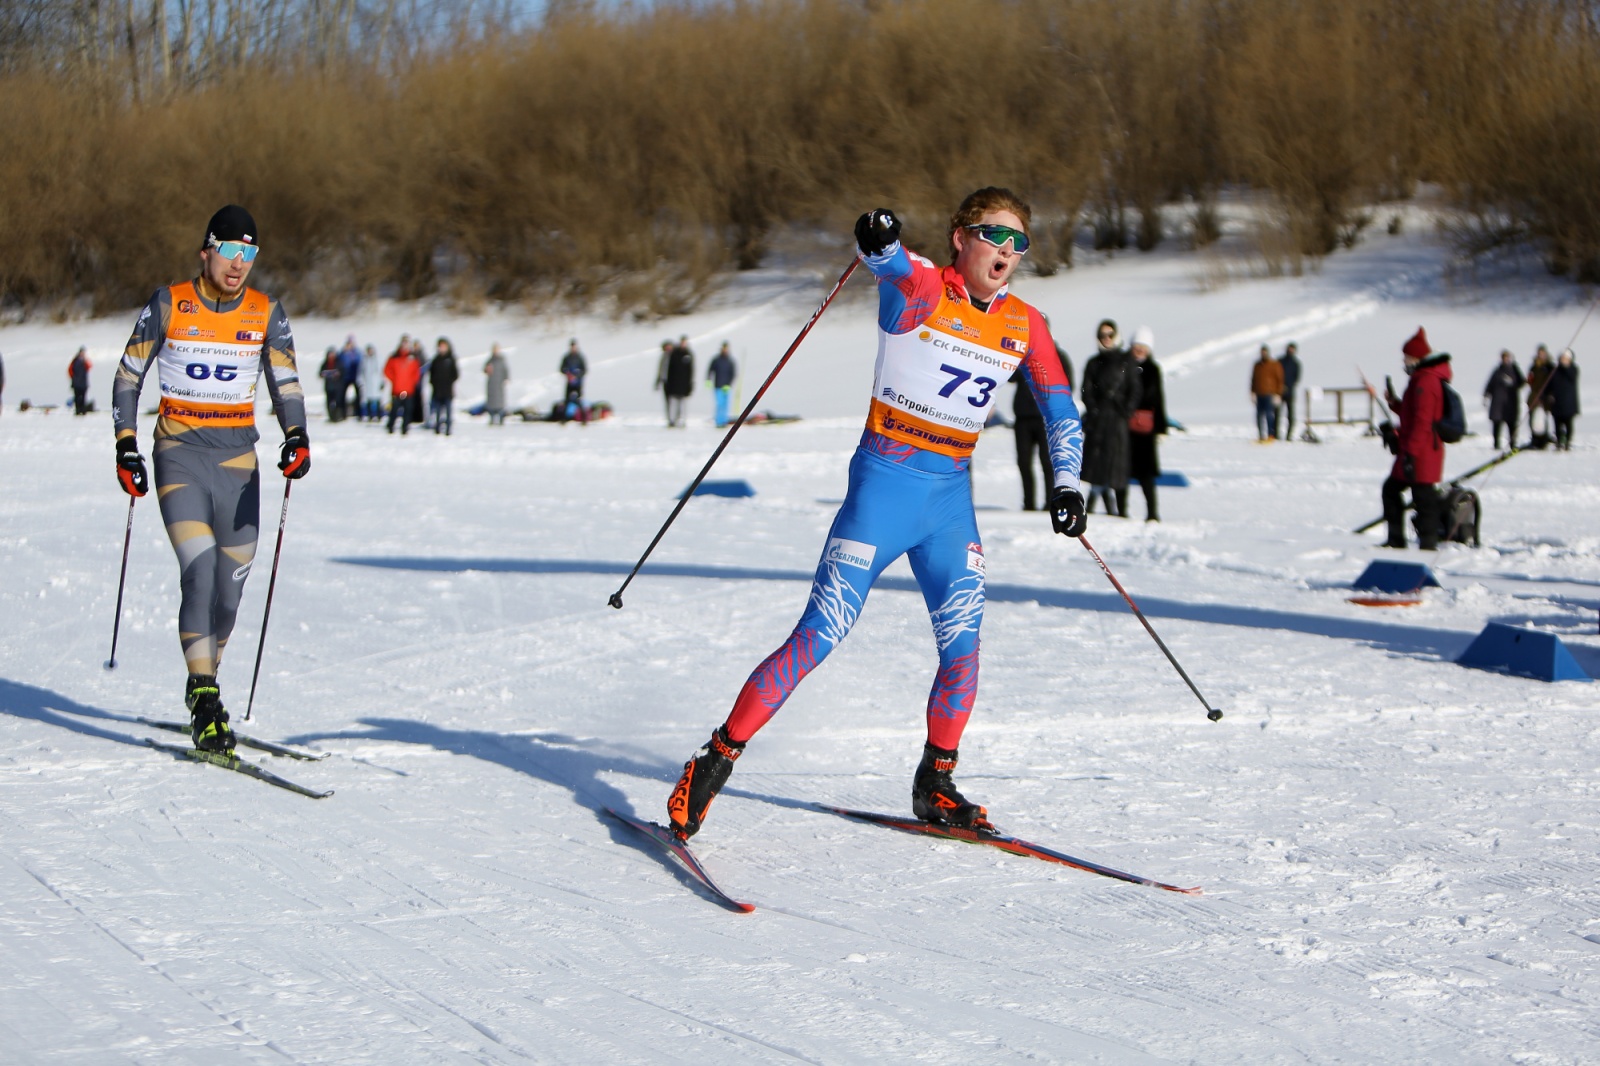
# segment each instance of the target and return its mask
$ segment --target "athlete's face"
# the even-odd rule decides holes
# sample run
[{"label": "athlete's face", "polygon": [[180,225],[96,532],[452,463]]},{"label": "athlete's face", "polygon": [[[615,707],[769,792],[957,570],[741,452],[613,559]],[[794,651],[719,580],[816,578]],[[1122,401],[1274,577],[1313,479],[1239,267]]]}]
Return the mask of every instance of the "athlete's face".
[{"label": "athlete's face", "polygon": [[[980,300],[989,301],[1009,280],[1022,258],[1009,241],[1002,247],[998,248],[980,239],[969,230],[957,229],[950,237],[957,252],[955,267],[965,280],[970,294]],[[1000,210],[987,213],[979,219],[978,225],[999,225],[1021,230],[1025,229],[1021,219],[1009,211]]]},{"label": "athlete's face", "polygon": [[207,247],[201,251],[201,255],[204,275],[214,288],[229,296],[236,294],[242,289],[253,266],[253,261],[245,261],[242,255],[232,260],[224,258],[217,248]]}]

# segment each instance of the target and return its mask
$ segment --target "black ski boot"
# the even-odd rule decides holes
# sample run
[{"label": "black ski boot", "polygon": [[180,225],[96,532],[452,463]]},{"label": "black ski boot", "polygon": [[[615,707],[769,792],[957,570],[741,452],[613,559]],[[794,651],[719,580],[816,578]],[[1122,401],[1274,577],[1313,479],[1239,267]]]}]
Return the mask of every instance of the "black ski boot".
[{"label": "black ski boot", "polygon": [[191,735],[194,746],[199,750],[225,753],[233,751],[236,742],[234,734],[228,724],[229,716],[222,703],[214,675],[200,675],[190,674],[187,682],[185,702],[191,714]]},{"label": "black ski boot", "polygon": [[993,830],[984,807],[966,800],[954,785],[951,775],[958,762],[958,752],[925,744],[922,760],[915,774],[912,791],[912,806],[914,815],[924,821],[980,830]]},{"label": "black ski boot", "polygon": [[686,763],[682,774],[669,798],[667,807],[670,826],[681,839],[688,839],[698,831],[709,806],[731,775],[734,763],[743,751],[746,744],[730,741],[723,726],[719,726],[706,744]]}]

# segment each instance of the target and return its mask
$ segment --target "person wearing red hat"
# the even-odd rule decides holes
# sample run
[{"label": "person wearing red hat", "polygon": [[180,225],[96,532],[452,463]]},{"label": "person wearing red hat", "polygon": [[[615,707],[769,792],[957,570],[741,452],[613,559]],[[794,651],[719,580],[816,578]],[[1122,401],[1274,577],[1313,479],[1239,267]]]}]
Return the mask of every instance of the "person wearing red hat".
[{"label": "person wearing red hat", "polygon": [[1404,526],[1405,503],[1403,493],[1410,489],[1421,550],[1437,550],[1440,525],[1438,484],[1442,477],[1445,446],[1434,425],[1445,415],[1444,384],[1452,379],[1449,354],[1433,352],[1421,326],[1402,348],[1408,381],[1403,397],[1395,395],[1392,383],[1388,383],[1387,405],[1399,415],[1399,426],[1385,436],[1396,458],[1381,491],[1388,534],[1385,547],[1407,548]]}]

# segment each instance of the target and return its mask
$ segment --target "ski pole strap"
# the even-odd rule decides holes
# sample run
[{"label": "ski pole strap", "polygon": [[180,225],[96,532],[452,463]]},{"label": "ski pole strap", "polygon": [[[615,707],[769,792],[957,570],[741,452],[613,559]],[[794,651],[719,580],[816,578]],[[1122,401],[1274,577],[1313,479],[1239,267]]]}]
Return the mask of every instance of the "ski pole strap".
[{"label": "ski pole strap", "polygon": [[1182,679],[1207,710],[1207,718],[1212,721],[1218,721],[1224,716],[1220,708],[1212,707],[1160,637],[1100,555],[1085,537],[1079,536],[1078,540],[1089,552]]},{"label": "ski pole strap", "polygon": [[770,386],[857,267],[859,259],[852,259],[835,284],[729,429],[698,474],[679,499],[672,511],[620,586],[609,598],[608,604],[617,610],[623,607],[622,595],[728,445],[735,434],[749,417]]}]

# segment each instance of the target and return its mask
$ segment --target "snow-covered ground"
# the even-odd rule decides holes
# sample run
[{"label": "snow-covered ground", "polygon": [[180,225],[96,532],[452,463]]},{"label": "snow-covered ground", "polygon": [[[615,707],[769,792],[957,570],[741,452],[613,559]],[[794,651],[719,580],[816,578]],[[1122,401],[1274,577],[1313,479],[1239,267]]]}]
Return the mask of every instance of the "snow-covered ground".
[{"label": "snow-covered ground", "polygon": [[[1584,314],[1583,296],[1534,276],[1452,286],[1429,239],[1377,236],[1304,279],[1239,280],[1207,293],[1194,255],[1122,256],[1017,287],[1050,314],[1079,367],[1100,316],[1153,325],[1178,432],[1162,453],[1193,485],[1163,491],[1160,525],[1094,518],[1088,533],[1224,719],[1212,724],[1083,550],[1021,511],[1008,430],[986,435],[974,475],[990,574],[983,679],[958,779],[1012,833],[1206,893],[1179,897],[985,849],[904,836],[807,809],[812,801],[904,811],[934,658],[927,617],[903,561],[888,573],[852,635],[752,744],[695,844],[714,876],[759,909],[745,917],[714,906],[659,853],[599,813],[610,804],[659,818],[677,769],[800,612],[865,409],[873,352],[870,287],[853,281],[762,406],[807,420],[741,433],[716,473],[751,481],[756,498],[693,500],[616,612],[605,602],[716,442],[702,389],[690,429],[665,430],[651,386],[660,338],[688,333],[704,359],[726,337],[758,380],[805,319],[830,277],[749,276],[693,317],[650,325],[499,314],[457,320],[390,305],[342,321],[296,320],[305,369],[349,331],[387,352],[400,332],[451,335],[464,354],[509,345],[517,396],[534,399],[572,334],[591,358],[590,396],[615,403],[620,417],[588,428],[459,419],[451,439],[313,418],[314,469],[295,489],[253,728],[333,755],[271,768],[337,795],[318,802],[146,749],[136,715],[180,716],[177,569],[151,497],[137,506],[117,671],[105,672],[126,503],[112,476],[109,373],[133,318],[6,328],[0,466],[0,1063],[1067,1062],[1593,1061],[1600,1038],[1600,697],[1585,683],[1546,684],[1461,668],[1451,662],[1488,620],[1530,623],[1560,634],[1585,668],[1600,674],[1600,459],[1580,419],[1574,452],[1524,454],[1483,478],[1484,545],[1427,556],[1445,586],[1409,610],[1349,605],[1347,584],[1380,550],[1350,529],[1375,516],[1388,456],[1355,430],[1325,432],[1323,444],[1255,445],[1246,393],[1255,344],[1297,339],[1314,387],[1399,372],[1398,345],[1421,323],[1450,352],[1471,411],[1499,349],[1564,344]],[[248,692],[281,489],[267,477],[262,548],[221,681],[237,720]],[[17,412],[18,400],[59,403],[77,344],[95,356],[98,415]],[[1451,450],[1450,474],[1493,454],[1481,434]]]}]

